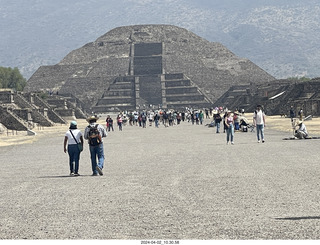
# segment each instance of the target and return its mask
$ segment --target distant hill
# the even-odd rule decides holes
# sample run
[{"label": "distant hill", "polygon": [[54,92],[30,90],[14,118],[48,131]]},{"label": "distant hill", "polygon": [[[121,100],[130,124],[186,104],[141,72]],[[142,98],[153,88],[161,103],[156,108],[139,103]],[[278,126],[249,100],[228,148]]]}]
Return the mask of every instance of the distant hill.
[{"label": "distant hill", "polygon": [[219,42],[236,54],[241,57],[247,58],[275,77],[280,78],[299,76],[315,77],[320,76],[320,2],[315,0],[240,0],[202,0],[198,1],[184,0],[112,0],[105,1],[93,0],[72,0],[68,1],[60,0],[53,1],[23,0],[8,1],[0,0],[0,66],[18,67],[23,75],[28,79],[40,65],[52,65],[57,63],[72,50],[82,47],[86,43],[91,42],[115,27],[140,24],[170,24],[185,28],[212,42]]}]

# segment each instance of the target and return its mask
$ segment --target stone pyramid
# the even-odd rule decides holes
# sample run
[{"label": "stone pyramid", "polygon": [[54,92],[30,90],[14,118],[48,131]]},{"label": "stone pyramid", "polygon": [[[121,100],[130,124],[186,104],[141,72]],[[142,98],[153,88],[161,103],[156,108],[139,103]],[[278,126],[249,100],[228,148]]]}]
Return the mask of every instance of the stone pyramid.
[{"label": "stone pyramid", "polygon": [[275,79],[272,76],[247,59],[239,58],[220,43],[210,42],[185,29],[170,25],[136,25],[115,28],[93,42],[87,44],[82,47],[71,52],[58,64],[51,66],[42,66],[29,78],[25,91],[51,90],[60,94],[72,94],[82,100],[86,109],[102,112],[112,109],[138,109],[145,106],[160,106],[166,108],[196,107],[200,108],[208,107],[232,86],[247,84],[261,84]]}]

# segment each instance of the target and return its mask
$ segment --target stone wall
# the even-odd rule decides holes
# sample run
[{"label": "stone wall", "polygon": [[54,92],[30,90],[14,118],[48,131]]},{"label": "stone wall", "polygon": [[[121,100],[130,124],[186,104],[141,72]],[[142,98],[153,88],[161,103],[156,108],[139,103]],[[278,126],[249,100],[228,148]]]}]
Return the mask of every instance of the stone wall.
[{"label": "stone wall", "polygon": [[22,131],[27,131],[28,127],[28,126],[27,122],[24,121],[11,111],[6,108],[2,106],[0,106],[0,123],[4,125],[7,129],[11,130]]},{"label": "stone wall", "polygon": [[35,124],[48,127],[52,126],[56,123],[66,124],[67,120],[79,118],[86,118],[86,114],[81,110],[81,106],[76,105],[81,102],[76,98],[69,98],[70,102],[68,99],[54,96],[49,96],[48,102],[44,100],[36,93],[22,93],[14,92],[11,90],[0,90],[0,107],[1,105],[0,121],[7,129],[20,131],[21,130],[25,130],[32,129],[35,125]]},{"label": "stone wall", "polygon": [[249,85],[245,86],[241,89],[239,86],[230,88],[213,106],[224,106],[231,109],[242,108],[248,111],[254,111],[257,104],[261,104],[268,115],[281,114],[288,115],[291,105],[295,110],[297,114],[301,107],[306,115],[320,116],[320,81],[319,77],[307,82],[298,82],[295,80],[278,80],[273,83],[255,86]]},{"label": "stone wall", "polygon": [[14,103],[14,96],[13,96],[14,94],[12,90],[6,89],[0,89],[0,102],[3,103],[7,104]]}]

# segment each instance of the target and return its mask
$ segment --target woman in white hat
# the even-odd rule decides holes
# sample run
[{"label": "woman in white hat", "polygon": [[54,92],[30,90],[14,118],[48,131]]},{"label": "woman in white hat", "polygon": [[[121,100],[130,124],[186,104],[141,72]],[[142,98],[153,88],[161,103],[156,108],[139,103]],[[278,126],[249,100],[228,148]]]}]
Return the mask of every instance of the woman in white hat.
[{"label": "woman in white hat", "polygon": [[79,166],[80,154],[82,150],[83,146],[83,136],[80,130],[77,129],[77,122],[73,120],[70,124],[69,130],[66,132],[64,142],[64,153],[68,152],[69,156],[70,176],[79,176]]}]

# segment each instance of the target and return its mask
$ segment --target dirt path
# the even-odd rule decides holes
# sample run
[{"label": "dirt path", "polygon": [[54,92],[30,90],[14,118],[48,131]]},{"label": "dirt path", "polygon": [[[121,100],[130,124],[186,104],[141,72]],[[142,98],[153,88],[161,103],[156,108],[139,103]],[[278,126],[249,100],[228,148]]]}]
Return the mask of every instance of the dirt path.
[{"label": "dirt path", "polygon": [[[272,127],[278,129],[278,124],[289,119],[269,118],[266,130],[266,143],[257,143],[255,133],[235,132],[235,145],[226,145],[226,134],[215,134],[215,129],[183,122],[180,126],[143,129],[135,126],[126,126],[121,133],[117,129],[109,134],[104,143],[105,160],[104,176],[92,177],[91,172],[89,151],[86,145],[80,161],[80,177],[69,177],[68,156],[63,151],[63,136],[68,127],[63,126],[42,130],[32,141],[25,144],[14,144],[0,147],[0,239],[160,239],[165,240],[188,239],[320,239],[320,198],[319,140],[305,140],[283,141],[283,137],[290,136],[290,131],[275,131],[269,126],[272,121]],[[79,128],[84,128],[87,122],[79,120]]]}]

